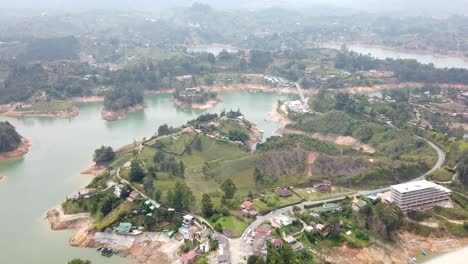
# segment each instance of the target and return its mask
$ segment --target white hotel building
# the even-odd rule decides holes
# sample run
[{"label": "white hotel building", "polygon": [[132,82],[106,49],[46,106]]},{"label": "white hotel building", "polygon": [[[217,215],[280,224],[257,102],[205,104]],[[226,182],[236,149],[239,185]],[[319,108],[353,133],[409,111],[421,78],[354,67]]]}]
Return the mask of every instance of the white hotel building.
[{"label": "white hotel building", "polygon": [[450,195],[451,191],[443,186],[424,180],[420,180],[391,186],[391,200],[400,207],[403,212],[415,209],[427,209],[439,204],[446,202],[450,200]]}]

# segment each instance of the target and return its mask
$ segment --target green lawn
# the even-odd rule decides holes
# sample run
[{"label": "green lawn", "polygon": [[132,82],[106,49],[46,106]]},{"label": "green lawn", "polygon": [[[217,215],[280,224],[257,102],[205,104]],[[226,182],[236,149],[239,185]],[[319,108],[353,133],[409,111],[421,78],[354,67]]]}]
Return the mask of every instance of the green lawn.
[{"label": "green lawn", "polygon": [[313,188],[295,188],[294,191],[295,192],[307,200],[313,201],[314,200],[320,200],[343,196],[350,195],[356,192],[354,190],[346,188],[333,186],[332,191],[328,193],[324,193],[313,190]]},{"label": "green lawn", "polygon": [[277,208],[282,207],[296,203],[297,203],[301,201],[301,197],[300,197],[293,193],[293,195],[289,197],[282,198],[275,194],[271,194],[266,196],[262,202],[260,199],[257,199],[253,200],[253,204],[254,204],[258,212],[262,214],[265,214]]},{"label": "green lawn", "polygon": [[249,223],[247,222],[242,221],[233,216],[227,216],[219,218],[215,223],[212,223],[213,225],[217,223],[221,224],[222,228],[227,228],[233,231],[235,235],[235,237],[240,237],[245,229],[248,227]]},{"label": "green lawn", "polygon": [[73,106],[72,103],[60,100],[52,100],[48,101],[41,101],[33,103],[30,107],[21,108],[19,111],[65,111]]}]

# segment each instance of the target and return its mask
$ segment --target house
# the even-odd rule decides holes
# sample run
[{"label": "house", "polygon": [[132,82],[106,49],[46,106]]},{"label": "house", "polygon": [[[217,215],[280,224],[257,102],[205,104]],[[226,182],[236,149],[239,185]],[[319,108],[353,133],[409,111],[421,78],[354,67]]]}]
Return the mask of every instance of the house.
[{"label": "house", "polygon": [[343,209],[338,204],[332,203],[326,203],[319,207],[315,207],[310,209],[311,212],[319,214],[323,213],[332,212],[339,212]]},{"label": "house", "polygon": [[118,233],[128,233],[130,232],[132,228],[132,224],[130,223],[119,223],[119,225],[113,229]]},{"label": "house", "polygon": [[302,243],[297,241],[294,237],[290,236],[285,236],[284,238],[285,242],[289,244],[294,252],[296,252],[302,249],[303,248],[303,244]]},{"label": "house", "polygon": [[352,208],[354,211],[358,211],[362,208],[368,204],[364,201],[360,199],[358,199],[353,203]]},{"label": "house", "polygon": [[127,199],[129,201],[134,201],[136,199],[144,197],[142,195],[142,194],[137,191],[132,191],[129,195]]},{"label": "house", "polygon": [[272,231],[272,226],[267,224],[264,224],[255,229],[255,233],[254,237],[257,238],[265,238],[269,237]]},{"label": "house", "polygon": [[277,238],[273,240],[273,243],[272,243],[276,250],[280,250],[283,246],[283,241],[281,239],[277,239]]},{"label": "house", "polygon": [[194,220],[194,216],[188,214],[183,217],[183,221],[182,223],[183,225],[188,227],[188,226],[192,225]]},{"label": "house", "polygon": [[314,189],[321,192],[330,192],[332,189],[332,185],[330,181],[326,180],[325,180],[321,183],[313,185]]},{"label": "house", "polygon": [[201,253],[199,250],[193,250],[183,255],[179,261],[180,264],[191,264],[195,262],[198,257]]},{"label": "house", "polygon": [[281,197],[288,197],[292,195],[291,191],[286,187],[278,187],[276,191],[276,194]]},{"label": "house", "polygon": [[84,199],[88,198],[92,196],[96,190],[95,188],[81,188],[76,194],[69,198],[72,200],[77,200]]},{"label": "house", "polygon": [[190,133],[194,131],[195,130],[191,127],[187,127],[185,128],[180,132],[185,133]]},{"label": "house", "polygon": [[295,219],[285,214],[281,214],[277,216],[272,220],[277,224],[277,225],[285,227],[291,225],[294,221]]},{"label": "house", "polygon": [[304,230],[307,232],[312,232],[314,229],[314,227],[310,226],[306,226]]},{"label": "house", "polygon": [[241,206],[242,211],[243,210],[250,211],[254,211],[255,209],[255,207],[253,203],[249,201],[244,201]]}]

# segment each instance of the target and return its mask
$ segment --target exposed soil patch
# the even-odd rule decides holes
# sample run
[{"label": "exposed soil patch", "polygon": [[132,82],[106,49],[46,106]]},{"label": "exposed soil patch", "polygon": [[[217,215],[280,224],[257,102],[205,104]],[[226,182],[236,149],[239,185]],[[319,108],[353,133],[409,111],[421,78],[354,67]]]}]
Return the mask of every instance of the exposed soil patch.
[{"label": "exposed soil patch", "polygon": [[307,175],[310,179],[312,176],[312,171],[313,165],[316,160],[319,156],[319,153],[315,152],[309,152],[307,161],[308,163],[308,171]]},{"label": "exposed soil patch", "polygon": [[25,138],[22,138],[19,147],[12,151],[0,153],[0,162],[6,160],[18,158],[24,156],[29,150],[29,148],[31,145],[30,141]]},{"label": "exposed soil patch", "polygon": [[106,169],[106,167],[102,165],[99,165],[95,164],[80,172],[80,174],[91,175],[97,176],[103,173]]},{"label": "exposed soil patch", "polygon": [[296,130],[287,128],[281,128],[276,132],[282,134],[295,134],[306,135],[323,141],[327,141],[339,145],[352,147],[354,149],[364,152],[370,153],[374,153],[375,149],[369,145],[365,144],[354,138],[350,136],[339,136],[330,134],[316,133],[308,133],[300,130]]},{"label": "exposed soil patch", "polygon": [[94,232],[92,224],[92,220],[89,213],[76,214],[72,215],[65,215],[62,206],[48,210],[45,217],[51,225],[51,230],[64,230],[71,229],[76,231],[74,235],[70,238],[69,242],[71,246],[82,247],[94,247],[98,246],[94,239]]},{"label": "exposed soil patch", "polygon": [[86,103],[99,102],[103,102],[104,100],[104,96],[89,96],[87,97],[72,97],[66,100],[69,102],[74,103]]},{"label": "exposed soil patch", "polygon": [[268,114],[269,118],[272,122],[277,123],[284,127],[289,124],[291,123],[291,122],[287,116],[288,115],[283,114],[278,111],[278,102],[274,102],[272,106],[272,111]]}]

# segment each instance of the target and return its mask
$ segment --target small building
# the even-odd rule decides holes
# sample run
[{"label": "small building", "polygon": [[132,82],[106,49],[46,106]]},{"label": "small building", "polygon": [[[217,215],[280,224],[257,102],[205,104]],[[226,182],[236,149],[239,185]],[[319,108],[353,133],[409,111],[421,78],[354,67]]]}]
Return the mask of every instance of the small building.
[{"label": "small building", "polygon": [[394,203],[399,206],[402,211],[406,213],[410,210],[419,209],[427,209],[432,207],[449,201],[451,191],[445,187],[425,180],[420,180],[391,186],[391,198]]},{"label": "small building", "polygon": [[84,199],[88,198],[92,196],[96,190],[95,188],[82,188],[74,195],[69,198],[72,200],[77,200]]},{"label": "small building", "polygon": [[302,243],[297,241],[294,237],[290,236],[285,236],[284,238],[285,242],[289,244],[294,252],[296,252],[302,249],[303,248],[303,244]]},{"label": "small building", "polygon": [[319,214],[323,213],[332,212],[339,212],[343,209],[338,204],[332,203],[325,203],[320,207],[315,207],[310,209],[310,212]]},{"label": "small building", "polygon": [[358,199],[353,202],[352,208],[354,211],[358,211],[362,208],[368,204],[364,201],[360,199]]},{"label": "small building", "polygon": [[292,194],[290,190],[286,187],[278,187],[276,190],[276,194],[281,197],[287,197],[292,196]]},{"label": "small building", "polygon": [[131,201],[135,201],[133,200],[141,198],[143,197],[141,193],[137,191],[136,192],[135,190],[131,192],[128,197],[127,200]]},{"label": "small building", "polygon": [[188,226],[192,225],[194,220],[194,216],[188,214],[183,217],[183,222],[182,224],[186,226]]},{"label": "small building", "polygon": [[283,227],[291,225],[294,221],[295,219],[291,217],[288,215],[284,214],[280,214],[273,219],[276,224]]},{"label": "small building", "polygon": [[321,183],[313,185],[314,189],[315,189],[320,192],[330,192],[332,189],[332,185],[330,181],[326,180],[325,180]]},{"label": "small building", "polygon": [[254,211],[255,209],[255,207],[253,203],[249,201],[244,201],[241,206],[242,211],[243,210],[250,211]]},{"label": "small building", "polygon": [[264,224],[255,229],[255,233],[254,237],[257,238],[265,238],[269,237],[272,231],[272,226],[267,224]]},{"label": "small building", "polygon": [[283,241],[280,239],[275,238],[273,241],[273,243],[272,243],[275,249],[278,250],[282,249],[283,245]]},{"label": "small building", "polygon": [[128,233],[130,232],[132,228],[132,224],[130,223],[119,223],[119,225],[113,229],[118,233]]}]

